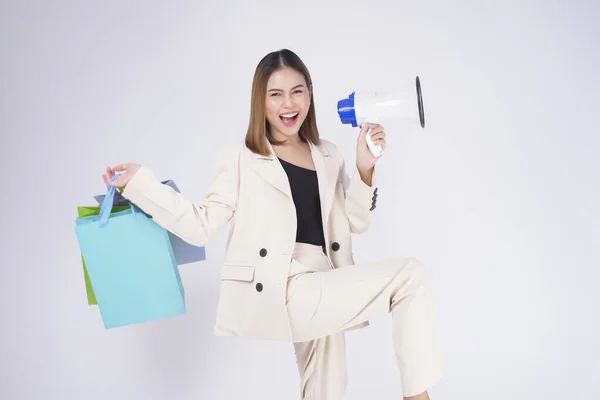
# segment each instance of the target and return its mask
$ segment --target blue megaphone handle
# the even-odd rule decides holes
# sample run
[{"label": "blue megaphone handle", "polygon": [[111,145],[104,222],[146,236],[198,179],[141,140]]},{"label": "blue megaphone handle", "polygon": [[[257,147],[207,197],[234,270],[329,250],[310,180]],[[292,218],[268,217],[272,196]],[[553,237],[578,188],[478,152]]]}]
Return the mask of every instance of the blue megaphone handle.
[{"label": "blue megaphone handle", "polygon": [[[108,185],[108,189],[102,203],[98,219],[99,223],[99,227],[102,228],[106,226],[108,222],[111,212],[116,191],[115,187],[111,185]],[[136,212],[133,204],[130,204],[131,209],[134,216],[135,216]],[[120,176],[116,174],[112,179],[113,183]]]}]

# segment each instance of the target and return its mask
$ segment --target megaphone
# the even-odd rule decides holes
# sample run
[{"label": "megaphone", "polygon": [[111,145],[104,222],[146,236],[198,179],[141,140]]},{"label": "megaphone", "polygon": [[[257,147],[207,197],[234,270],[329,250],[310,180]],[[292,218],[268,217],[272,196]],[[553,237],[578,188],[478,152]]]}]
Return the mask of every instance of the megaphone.
[{"label": "megaphone", "polygon": [[[358,93],[352,92],[349,97],[338,101],[337,109],[340,119],[343,124],[350,124],[354,127],[360,126],[361,127],[366,123],[379,123],[381,119],[400,119],[410,123],[419,123],[423,129],[425,126],[425,121],[421,85],[419,76],[417,76],[415,82],[415,86],[411,83],[398,91],[390,92],[368,92]],[[368,133],[366,137],[367,144],[372,153],[375,157],[379,157],[383,151],[380,145],[375,145]]]}]

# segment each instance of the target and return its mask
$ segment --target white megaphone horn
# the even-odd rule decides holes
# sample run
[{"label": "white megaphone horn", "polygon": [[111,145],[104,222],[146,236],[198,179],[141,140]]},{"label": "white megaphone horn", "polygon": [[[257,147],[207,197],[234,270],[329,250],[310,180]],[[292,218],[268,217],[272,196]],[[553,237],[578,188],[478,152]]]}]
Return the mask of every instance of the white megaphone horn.
[{"label": "white megaphone horn", "polygon": [[[381,119],[399,119],[404,120],[410,123],[419,123],[423,129],[425,126],[425,120],[420,79],[417,75],[414,86],[412,83],[399,91],[389,92],[367,92],[357,93],[353,92],[349,97],[338,101],[338,112],[340,119],[343,124],[350,124],[354,127],[362,127],[366,123],[379,123]],[[370,130],[366,137],[367,144],[372,153],[375,157],[379,157],[383,151],[380,145],[375,145],[369,136]]]}]

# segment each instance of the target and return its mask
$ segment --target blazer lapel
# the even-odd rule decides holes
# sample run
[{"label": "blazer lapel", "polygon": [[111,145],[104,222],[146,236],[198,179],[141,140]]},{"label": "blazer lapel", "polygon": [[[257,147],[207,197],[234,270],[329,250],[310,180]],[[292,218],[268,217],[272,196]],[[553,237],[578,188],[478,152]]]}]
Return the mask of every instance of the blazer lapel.
[{"label": "blazer lapel", "polygon": [[267,141],[270,152],[270,156],[265,156],[251,152],[252,161],[251,165],[258,175],[270,184],[292,199],[292,194],[287,175],[281,164],[275,155],[272,145]]},{"label": "blazer lapel", "polygon": [[323,224],[326,231],[329,216],[333,201],[335,189],[340,167],[337,162],[325,148],[310,143],[312,157],[316,168],[318,180],[322,215]]}]

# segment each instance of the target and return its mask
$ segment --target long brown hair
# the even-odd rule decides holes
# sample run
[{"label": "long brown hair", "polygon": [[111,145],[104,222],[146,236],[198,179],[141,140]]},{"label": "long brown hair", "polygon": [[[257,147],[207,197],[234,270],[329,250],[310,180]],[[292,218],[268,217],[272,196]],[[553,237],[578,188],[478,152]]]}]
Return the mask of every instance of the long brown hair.
[{"label": "long brown hair", "polygon": [[319,135],[317,127],[311,76],[305,64],[295,53],[287,49],[282,49],[268,54],[259,62],[254,75],[252,89],[250,118],[245,143],[252,152],[266,156],[270,156],[267,141],[274,145],[282,143],[275,140],[270,133],[269,124],[266,118],[266,98],[267,84],[270,77],[275,71],[287,67],[295,70],[304,76],[311,100],[307,116],[298,132],[301,140],[311,142],[315,144],[319,144]]}]

